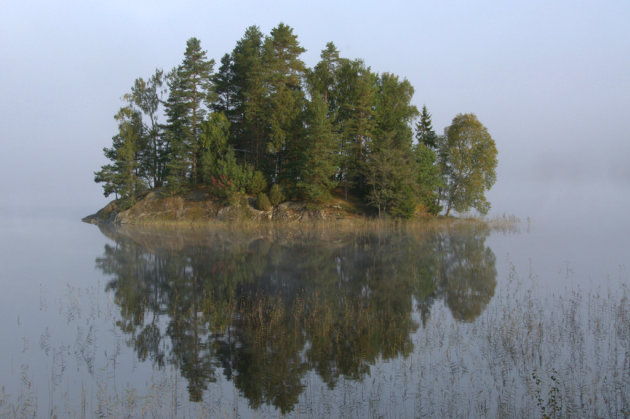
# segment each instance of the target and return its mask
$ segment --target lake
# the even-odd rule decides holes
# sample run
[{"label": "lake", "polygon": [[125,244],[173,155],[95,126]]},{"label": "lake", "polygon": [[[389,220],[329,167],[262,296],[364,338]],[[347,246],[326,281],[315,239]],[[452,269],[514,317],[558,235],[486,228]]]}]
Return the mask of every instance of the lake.
[{"label": "lake", "polygon": [[31,212],[3,210],[0,222],[0,305],[2,345],[0,349],[0,417],[264,417],[286,415],[292,417],[540,417],[545,416],[618,417],[630,415],[630,238],[629,224],[585,211],[523,218],[520,223],[490,227],[476,222],[454,223],[445,228],[395,227],[348,229],[322,226],[241,230],[227,227],[184,229],[101,228],[79,222],[79,211]]}]

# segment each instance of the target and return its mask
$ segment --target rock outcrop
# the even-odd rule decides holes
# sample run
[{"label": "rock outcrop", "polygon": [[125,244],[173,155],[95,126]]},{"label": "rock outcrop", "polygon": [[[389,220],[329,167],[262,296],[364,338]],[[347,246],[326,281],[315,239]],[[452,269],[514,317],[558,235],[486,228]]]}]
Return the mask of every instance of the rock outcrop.
[{"label": "rock outcrop", "polygon": [[308,203],[292,201],[283,202],[268,211],[260,211],[254,207],[255,202],[253,198],[244,196],[234,204],[222,204],[205,189],[199,189],[183,195],[171,196],[163,196],[159,190],[150,191],[140,198],[135,204],[125,209],[120,201],[113,201],[93,215],[85,217],[82,221],[94,224],[155,224],[180,223],[203,223],[213,221],[239,221],[237,220],[304,222],[308,221],[353,218],[357,216],[355,211],[350,204],[337,200],[327,204],[316,205]]}]

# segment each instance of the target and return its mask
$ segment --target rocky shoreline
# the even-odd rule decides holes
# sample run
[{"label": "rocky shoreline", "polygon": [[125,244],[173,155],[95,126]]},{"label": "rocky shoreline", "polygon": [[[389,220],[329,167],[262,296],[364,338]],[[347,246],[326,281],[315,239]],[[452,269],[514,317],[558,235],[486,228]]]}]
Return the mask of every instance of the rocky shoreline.
[{"label": "rocky shoreline", "polygon": [[317,205],[309,203],[293,201],[284,202],[267,211],[262,211],[255,208],[255,199],[244,195],[234,203],[226,204],[219,203],[207,190],[196,190],[180,196],[164,196],[158,191],[151,191],[142,196],[140,200],[128,208],[124,208],[121,202],[117,200],[111,202],[96,213],[83,218],[82,221],[93,224],[134,224],[138,225],[149,224],[184,223],[205,223],[215,221],[237,221],[241,220],[264,221],[296,221],[333,220],[363,217],[349,203],[339,200],[335,200],[330,203]]}]

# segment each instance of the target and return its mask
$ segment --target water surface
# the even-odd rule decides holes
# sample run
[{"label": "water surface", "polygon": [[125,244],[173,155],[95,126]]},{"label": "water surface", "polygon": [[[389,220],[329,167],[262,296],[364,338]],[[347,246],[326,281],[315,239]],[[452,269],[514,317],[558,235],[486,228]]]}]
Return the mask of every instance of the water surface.
[{"label": "water surface", "polygon": [[1,219],[0,280],[6,291],[0,296],[1,334],[5,343],[0,349],[0,410],[3,416],[109,416],[113,417],[296,416],[512,416],[539,417],[546,414],[585,416],[624,416],[630,402],[630,311],[627,264],[629,248],[623,227],[603,223],[599,228],[571,221],[523,220],[519,232],[494,229],[479,223],[462,223],[438,230],[403,227],[353,231],[327,228],[269,228],[243,231],[229,228],[170,230],[96,228],[63,215],[11,214]]}]

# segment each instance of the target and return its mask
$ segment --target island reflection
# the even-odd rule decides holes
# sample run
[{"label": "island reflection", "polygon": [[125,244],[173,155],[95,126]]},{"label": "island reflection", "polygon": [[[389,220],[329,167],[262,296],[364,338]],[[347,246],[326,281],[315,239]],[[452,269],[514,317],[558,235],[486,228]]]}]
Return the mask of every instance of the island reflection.
[{"label": "island reflection", "polygon": [[190,401],[200,401],[207,386],[221,373],[234,384],[254,409],[265,403],[274,405],[283,413],[291,412],[304,388],[302,379],[307,371],[313,370],[333,389],[339,378],[362,379],[377,360],[409,355],[414,347],[410,336],[419,326],[412,315],[418,310],[423,323],[427,321],[433,302],[442,299],[457,320],[468,322],[478,317],[492,298],[496,284],[495,254],[484,244],[490,230],[483,224],[473,223],[432,232],[402,231],[367,231],[347,234],[319,229],[295,230],[272,229],[252,235],[221,229],[185,232],[123,228],[100,228],[116,245],[105,245],[104,254],[96,260],[97,267],[112,278],[105,288],[113,293],[122,319],[117,323],[142,362],[149,359],[157,366],[174,365],[187,380]]}]

